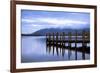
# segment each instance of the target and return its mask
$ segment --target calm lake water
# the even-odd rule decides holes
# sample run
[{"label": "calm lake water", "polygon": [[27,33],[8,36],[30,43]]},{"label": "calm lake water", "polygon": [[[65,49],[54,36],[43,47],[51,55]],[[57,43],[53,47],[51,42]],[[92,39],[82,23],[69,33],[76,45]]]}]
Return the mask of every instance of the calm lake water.
[{"label": "calm lake water", "polygon": [[[70,53],[70,57],[69,59],[69,54],[68,49],[64,50],[64,54],[63,57],[61,53],[59,54],[58,55],[56,51],[57,50],[52,50],[52,46],[51,48],[51,51],[50,52],[46,51],[48,50],[48,47],[46,47],[46,38],[43,36],[35,36],[37,37],[33,36],[22,36],[22,42],[21,57],[21,61],[22,63],[31,62],[40,62],[55,61],[64,61],[75,60],[75,51],[71,51]],[[82,53],[81,52],[77,52],[77,60],[82,60]],[[85,54],[85,59],[90,59],[90,54]],[[83,44],[78,44],[78,46],[81,46]],[[74,46],[74,43],[71,45]],[[54,51],[54,53],[52,52]]]}]

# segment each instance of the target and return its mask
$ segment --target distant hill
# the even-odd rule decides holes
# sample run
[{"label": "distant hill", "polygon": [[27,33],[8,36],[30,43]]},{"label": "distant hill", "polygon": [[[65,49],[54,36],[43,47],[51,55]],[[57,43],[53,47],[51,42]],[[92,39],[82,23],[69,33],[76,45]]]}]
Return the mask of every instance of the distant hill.
[{"label": "distant hill", "polygon": [[82,32],[84,30],[88,32],[91,30],[88,28],[80,29],[67,29],[69,28],[65,29],[54,28],[50,28],[48,29],[42,29],[35,32],[31,34],[22,34],[22,36],[45,36],[47,32],[48,33],[52,33],[56,34],[56,32],[63,33],[61,32],[65,32],[67,35],[68,32],[72,32],[74,34],[76,30],[78,31],[78,33]]}]

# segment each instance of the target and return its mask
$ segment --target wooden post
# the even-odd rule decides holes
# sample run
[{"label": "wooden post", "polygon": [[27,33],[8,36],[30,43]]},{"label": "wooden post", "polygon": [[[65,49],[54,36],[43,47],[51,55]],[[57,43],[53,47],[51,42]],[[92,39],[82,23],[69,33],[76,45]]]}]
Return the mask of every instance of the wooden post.
[{"label": "wooden post", "polygon": [[75,36],[75,60],[77,60],[77,39],[78,33],[77,35],[77,31],[76,29]]},{"label": "wooden post", "polygon": [[62,47],[62,36],[60,32],[60,42],[61,40],[60,44]]},{"label": "wooden post", "polygon": [[56,34],[56,51],[57,55],[59,55],[58,52],[58,31]]},{"label": "wooden post", "polygon": [[64,43],[65,39],[65,33],[63,31],[63,35],[61,36],[63,36],[62,41],[63,39],[63,48],[65,45],[65,41]]},{"label": "wooden post", "polygon": [[[84,40],[85,41],[87,41],[87,36],[88,36],[87,32],[84,32],[84,37],[85,35]],[[87,46],[87,42],[85,42],[85,49]]]},{"label": "wooden post", "polygon": [[53,56],[54,54],[54,50],[55,52],[54,48],[54,44],[55,40],[54,35],[55,37],[54,32],[52,36],[53,36],[53,45],[52,43],[53,47]]},{"label": "wooden post", "polygon": [[61,48],[63,49],[64,48],[63,43],[64,43],[63,38],[63,33],[61,33],[61,38],[62,36],[61,41]]},{"label": "wooden post", "polygon": [[46,32],[46,52],[48,52],[48,34]]},{"label": "wooden post", "polygon": [[65,41],[64,43],[65,39],[65,33],[63,31],[62,36],[62,41],[61,39],[62,45],[61,44],[62,50],[62,55],[64,58],[65,51],[64,46],[65,48]]},{"label": "wooden post", "polygon": [[[84,33],[87,35],[85,35],[86,37],[85,39],[86,41],[90,41],[90,36],[89,32]],[[87,47],[87,43],[89,42],[87,42],[85,46]]]},{"label": "wooden post", "polygon": [[88,31],[88,40],[90,40],[90,33]]},{"label": "wooden post", "polygon": [[48,43],[49,47],[49,54],[51,50],[51,34],[49,32],[49,40],[48,38],[49,45]]},{"label": "wooden post", "polygon": [[[90,32],[88,32],[87,35],[87,41],[89,41],[88,44],[90,44]],[[88,47],[88,46],[87,45],[87,47]]]},{"label": "wooden post", "polygon": [[71,32],[69,32],[69,46],[71,49]]},{"label": "wooden post", "polygon": [[83,29],[82,36],[83,43],[82,46],[82,58],[84,61],[85,57],[85,51],[84,53],[85,49],[85,31]]},{"label": "wooden post", "polygon": [[68,58],[70,61],[71,51],[71,32],[68,32]]},{"label": "wooden post", "polygon": [[60,45],[60,53],[62,53],[62,47],[63,49],[62,42],[63,42],[62,39],[62,33],[60,33],[60,42],[61,40]]}]

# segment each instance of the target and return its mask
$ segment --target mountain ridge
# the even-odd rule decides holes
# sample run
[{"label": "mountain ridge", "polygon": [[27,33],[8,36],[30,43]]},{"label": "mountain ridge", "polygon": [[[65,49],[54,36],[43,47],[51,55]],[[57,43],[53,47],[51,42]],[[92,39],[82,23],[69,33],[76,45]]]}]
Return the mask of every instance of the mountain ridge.
[{"label": "mountain ridge", "polygon": [[22,32],[22,36],[26,36],[24,35],[29,36],[44,36],[48,33],[52,33],[56,34],[57,32],[62,33],[63,32],[67,33],[70,32],[75,33],[75,31],[78,31],[78,33],[82,32],[83,30],[87,32],[91,31],[90,30],[89,28],[79,29],[69,29],[71,28],[67,29],[69,28],[65,29],[53,28],[48,28],[50,29],[47,28],[45,29],[41,29],[37,31],[30,34],[23,34]]}]

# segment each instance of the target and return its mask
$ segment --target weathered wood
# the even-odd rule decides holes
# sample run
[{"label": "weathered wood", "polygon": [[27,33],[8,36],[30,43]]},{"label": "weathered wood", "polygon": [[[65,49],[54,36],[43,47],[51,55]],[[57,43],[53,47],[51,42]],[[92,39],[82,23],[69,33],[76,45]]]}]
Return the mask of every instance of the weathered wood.
[{"label": "weathered wood", "polygon": [[77,61],[77,29],[75,33],[76,34],[75,41],[75,58]]},{"label": "weathered wood", "polygon": [[[56,43],[55,41],[56,45],[59,45],[58,44],[58,31],[56,34]],[[56,51],[57,55],[59,55],[58,52],[58,46],[57,46],[56,47]]]},{"label": "weathered wood", "polygon": [[85,46],[86,48],[85,43],[85,31],[81,32],[83,33],[82,40],[83,38],[82,49],[82,59],[85,59]]},{"label": "weathered wood", "polygon": [[63,42],[63,46],[65,46],[64,39],[65,41],[65,33],[63,32],[62,38]]},{"label": "weathered wood", "polygon": [[[75,47],[71,47],[71,49],[70,46],[63,46],[62,50],[63,49],[68,49],[69,51],[69,47],[71,51],[72,50],[75,51]],[[89,49],[90,51],[90,47],[85,47],[84,52],[89,54],[90,53]],[[83,52],[82,47],[77,47],[77,52]],[[56,46],[54,47],[58,46],[59,48],[58,49],[62,47],[60,44],[56,45],[57,44],[51,44],[51,46]],[[49,44],[48,46],[50,46]]]},{"label": "weathered wood", "polygon": [[[85,53],[90,53],[90,49],[91,48],[87,47],[87,43],[90,43],[90,36],[89,38],[90,34],[88,32],[82,31],[82,33],[78,33],[78,31],[75,31],[74,37],[76,38],[74,39],[72,39],[73,34],[70,32],[67,33],[67,34],[64,32],[60,33],[56,32],[55,35],[53,32],[52,34],[50,33],[46,34],[46,44],[49,48],[48,52],[49,51],[50,53],[51,49],[52,49],[54,55],[55,50],[58,56],[60,52],[61,53],[63,57],[65,53],[65,49],[69,49],[68,50],[69,55],[68,55],[70,59],[71,54],[71,50],[74,50],[75,52],[75,58],[77,61],[77,52],[80,52],[78,51],[82,52],[82,59],[85,59]],[[77,47],[78,42],[79,43],[82,43],[82,47]],[[71,47],[73,46],[70,44],[75,43],[75,47]],[[66,44],[66,43],[68,43],[67,47]],[[68,37],[68,39],[65,38]],[[51,48],[52,46],[53,48]],[[83,35],[80,35],[81,34]],[[80,36],[82,37],[79,37]]]},{"label": "weathered wood", "polygon": [[[53,39],[52,37],[53,40],[55,39],[54,32],[52,35]],[[53,49],[54,51],[54,47],[53,45]],[[54,45],[54,41],[53,42]]]}]

